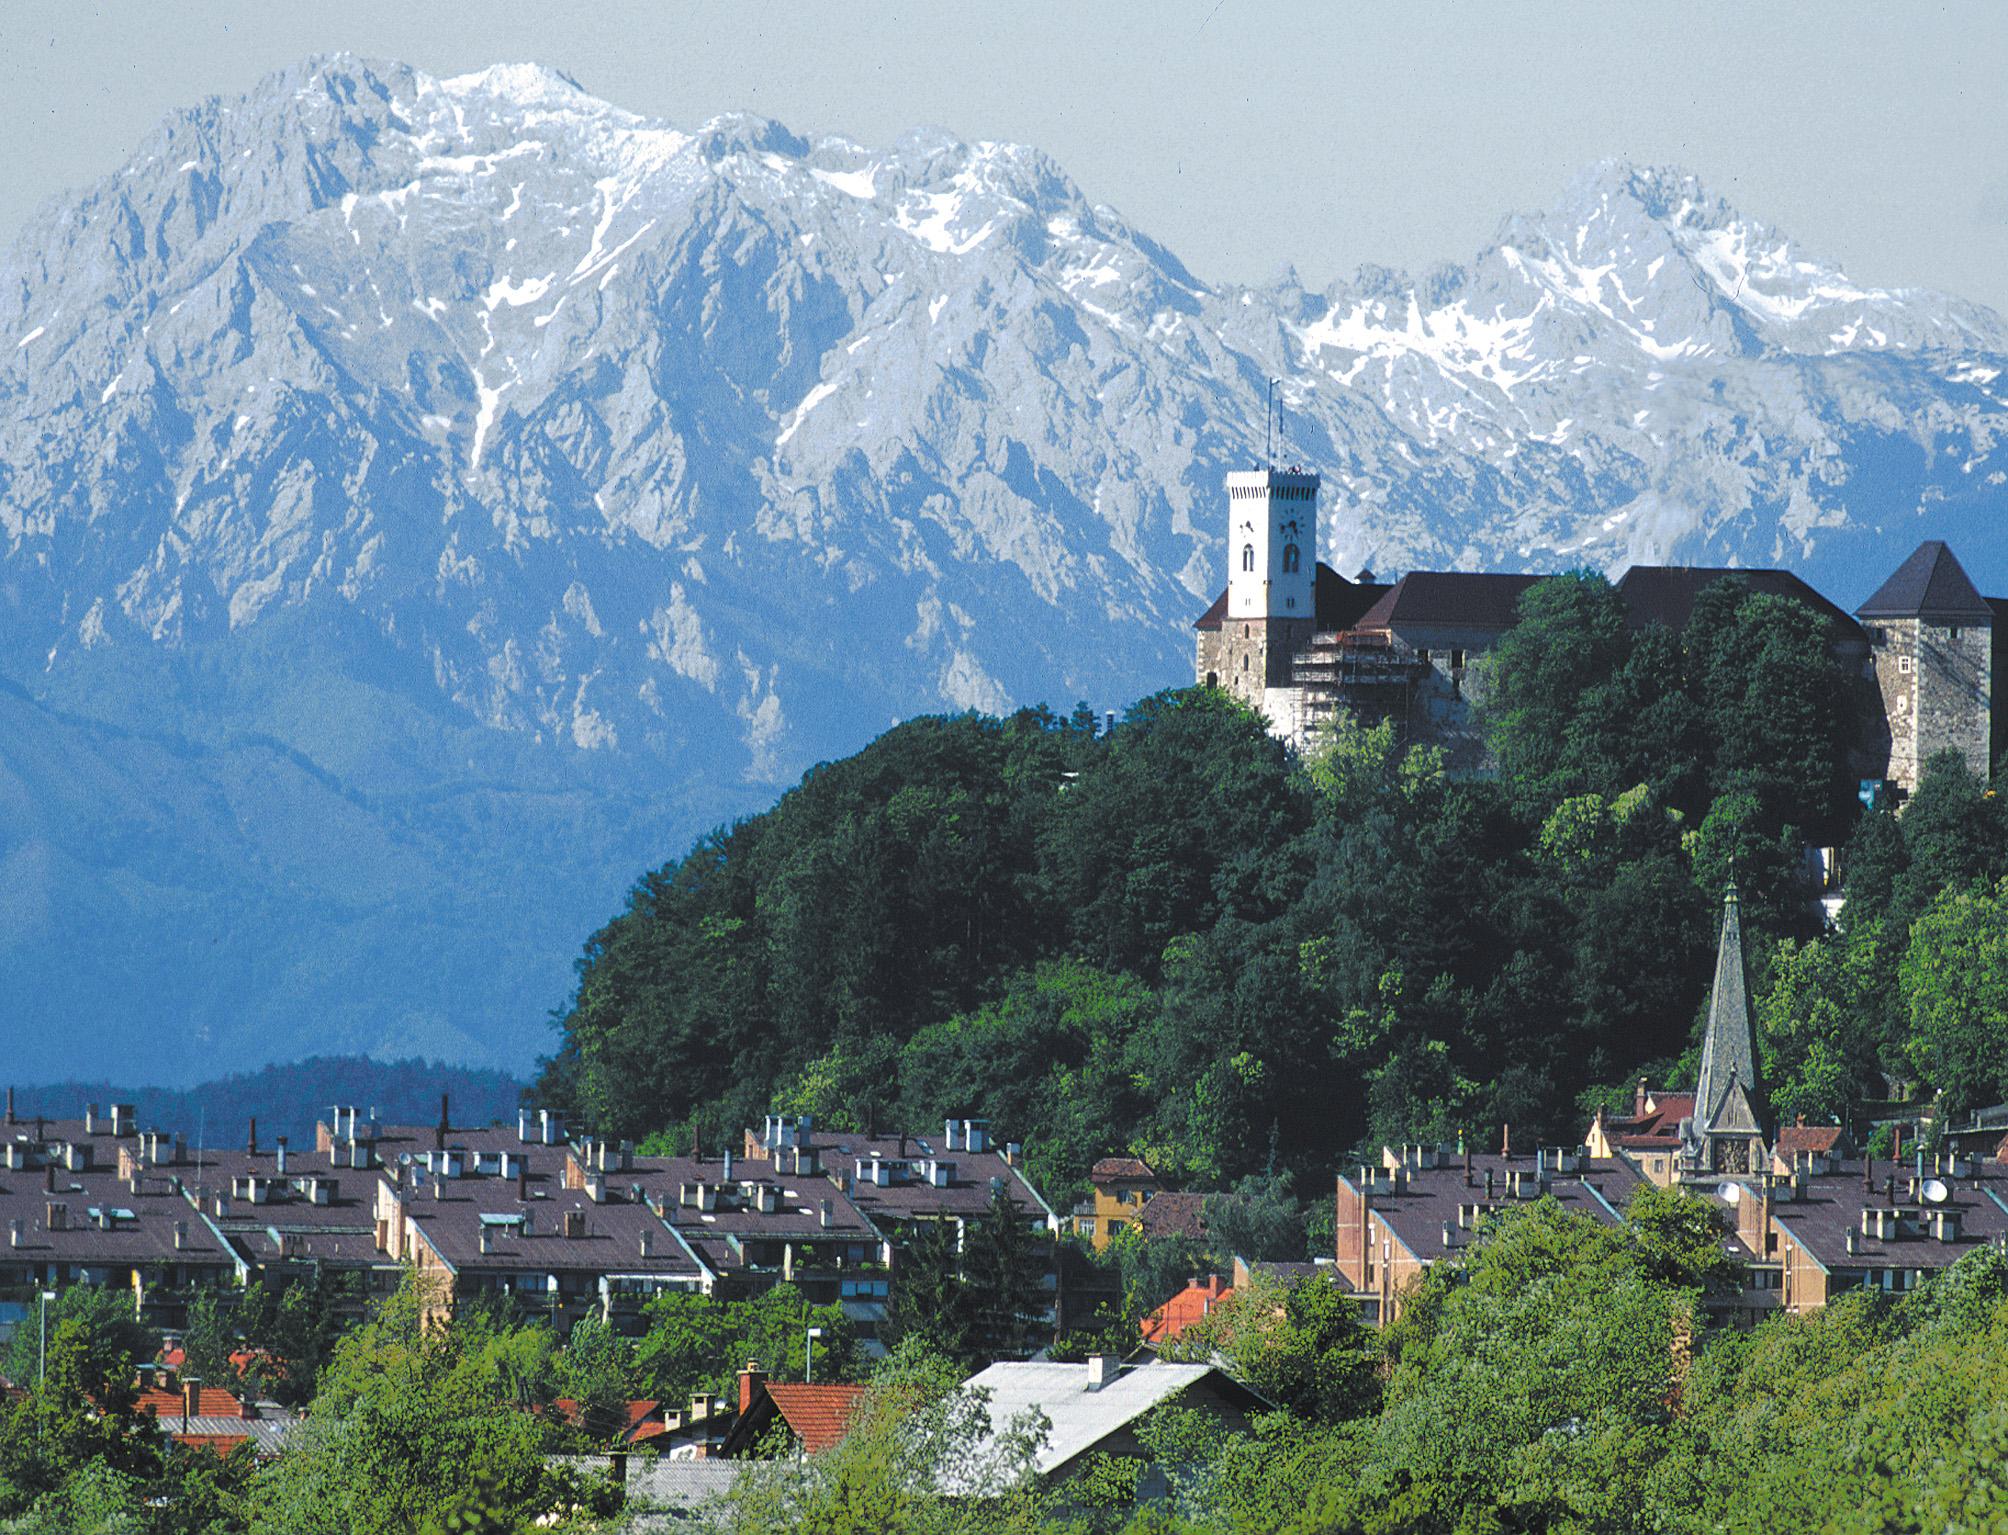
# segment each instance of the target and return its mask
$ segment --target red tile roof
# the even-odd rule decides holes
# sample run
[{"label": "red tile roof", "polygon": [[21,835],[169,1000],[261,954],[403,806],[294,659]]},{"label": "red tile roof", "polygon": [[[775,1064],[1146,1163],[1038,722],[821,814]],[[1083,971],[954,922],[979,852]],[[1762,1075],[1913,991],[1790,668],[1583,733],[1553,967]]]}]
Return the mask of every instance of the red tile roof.
[{"label": "red tile roof", "polygon": [[812,1384],[768,1382],[764,1388],[779,1412],[808,1454],[816,1454],[838,1443],[845,1437],[864,1388],[855,1384]]},{"label": "red tile roof", "polygon": [[1175,1339],[1187,1328],[1210,1314],[1219,1303],[1234,1292],[1232,1286],[1224,1283],[1220,1276],[1214,1274],[1204,1281],[1194,1280],[1182,1291],[1148,1314],[1142,1323],[1141,1336],[1146,1343],[1155,1344]]},{"label": "red tile roof", "polygon": [[1091,1182],[1113,1181],[1120,1179],[1156,1179],[1153,1170],[1142,1159],[1126,1157],[1104,1157],[1096,1162],[1091,1169]]},{"label": "red tile roof", "polygon": [[[658,1399],[638,1399],[629,1401],[624,1406],[623,1426],[618,1437],[626,1444],[660,1435],[666,1428]],[[582,1406],[576,1398],[557,1398],[552,1403],[552,1410],[568,1424],[577,1427],[582,1422]]]},{"label": "red tile roof", "polygon": [[1206,1235],[1203,1211],[1204,1194],[1183,1192],[1160,1192],[1147,1201],[1137,1213],[1135,1224],[1146,1239],[1182,1236],[1198,1240]]},{"label": "red tile roof", "polygon": [[[155,1416],[162,1424],[170,1426],[184,1416],[185,1400],[182,1392],[150,1388],[140,1392],[137,1403],[137,1412]],[[244,1413],[239,1396],[230,1391],[205,1385],[198,1387],[198,1402],[194,1417],[240,1418]]]},{"label": "red tile roof", "polygon": [[1831,1153],[1841,1141],[1843,1132],[1839,1126],[1790,1125],[1779,1128],[1775,1149],[1776,1154],[1790,1157],[1793,1153]]},{"label": "red tile roof", "polygon": [[1694,1114],[1695,1095],[1691,1093],[1662,1093],[1651,1094],[1651,1108],[1642,1116],[1612,1118],[1607,1122],[1613,1138],[1619,1146],[1628,1148],[1663,1149],[1678,1145],[1680,1121]]}]

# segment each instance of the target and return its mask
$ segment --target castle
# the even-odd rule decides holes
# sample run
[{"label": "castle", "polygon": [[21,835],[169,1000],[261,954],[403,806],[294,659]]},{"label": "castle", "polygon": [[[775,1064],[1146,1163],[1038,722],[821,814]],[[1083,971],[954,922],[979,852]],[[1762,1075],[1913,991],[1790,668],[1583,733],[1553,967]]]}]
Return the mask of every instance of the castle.
[{"label": "castle", "polygon": [[[1227,475],[1228,586],[1196,622],[1196,682],[1225,689],[1264,715],[1275,733],[1301,749],[1319,725],[1342,710],[1367,723],[1393,720],[1403,738],[1441,746],[1453,770],[1483,771],[1488,756],[1477,716],[1485,675],[1474,663],[1513,625],[1518,600],[1540,575],[1418,570],[1384,583],[1365,570],[1348,579],[1316,559],[1320,478],[1315,472],[1270,467]],[[1786,570],[1634,566],[1615,583],[1634,627],[1683,628],[1702,589],[1730,575],[1763,592],[1794,598],[1828,618],[1835,657],[1863,682],[1866,727],[1854,763],[1867,793],[1913,791],[1926,761],[1941,750],[1956,750],[1983,780],[2008,741],[2008,714],[1991,706],[2008,664],[2008,632],[1995,643],[1996,622],[2008,631],[2008,599],[1982,597],[1945,543],[1927,540],[1851,615]]]}]

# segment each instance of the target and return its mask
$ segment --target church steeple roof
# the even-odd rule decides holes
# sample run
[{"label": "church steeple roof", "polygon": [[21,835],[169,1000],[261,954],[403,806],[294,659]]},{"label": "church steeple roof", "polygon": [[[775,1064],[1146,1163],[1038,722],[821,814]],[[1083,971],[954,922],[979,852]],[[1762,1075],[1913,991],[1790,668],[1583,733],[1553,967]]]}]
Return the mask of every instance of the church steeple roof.
[{"label": "church steeple roof", "polygon": [[1701,1059],[1694,1114],[1695,1128],[1704,1134],[1715,1129],[1738,1133],[1759,1129],[1767,1108],[1757,1058],[1754,1020],[1740,929],[1740,900],[1733,878],[1726,889],[1717,963]]}]

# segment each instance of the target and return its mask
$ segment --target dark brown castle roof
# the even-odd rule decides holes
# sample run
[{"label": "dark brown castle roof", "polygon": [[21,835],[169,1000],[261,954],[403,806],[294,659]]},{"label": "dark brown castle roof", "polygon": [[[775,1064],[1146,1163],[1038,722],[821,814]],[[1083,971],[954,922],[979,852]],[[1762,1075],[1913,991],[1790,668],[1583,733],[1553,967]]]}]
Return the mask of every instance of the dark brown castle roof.
[{"label": "dark brown castle roof", "polygon": [[1700,593],[1720,580],[1735,579],[1759,594],[1788,598],[1804,604],[1828,618],[1839,638],[1861,640],[1860,628],[1846,612],[1794,574],[1785,570],[1663,566],[1639,566],[1629,569],[1616,585],[1634,628],[1642,629],[1657,624],[1677,632],[1685,628]]},{"label": "dark brown castle roof", "polygon": [[1418,571],[1409,573],[1385,592],[1351,627],[1363,630],[1386,630],[1407,624],[1504,632],[1514,624],[1518,601],[1528,588],[1546,577],[1536,574]]},{"label": "dark brown castle roof", "polygon": [[1945,542],[1928,539],[1856,611],[1863,618],[1922,618],[1992,624],[1993,609],[1978,592]]},{"label": "dark brown castle roof", "polygon": [[[1314,623],[1319,632],[1332,632],[1352,628],[1360,617],[1389,587],[1382,583],[1348,580],[1320,561],[1316,567],[1314,591]],[[1193,626],[1197,630],[1211,631],[1219,629],[1226,617],[1228,592],[1224,589]]]}]

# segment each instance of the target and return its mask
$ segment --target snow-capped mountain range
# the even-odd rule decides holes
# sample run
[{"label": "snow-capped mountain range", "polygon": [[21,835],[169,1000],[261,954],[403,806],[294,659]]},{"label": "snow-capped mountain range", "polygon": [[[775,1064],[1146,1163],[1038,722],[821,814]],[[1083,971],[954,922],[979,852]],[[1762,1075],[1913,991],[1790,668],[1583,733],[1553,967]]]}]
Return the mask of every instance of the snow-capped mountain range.
[{"label": "snow-capped mountain range", "polygon": [[[899,716],[1030,702],[1114,706],[1189,674],[1189,622],[1220,580],[1220,475],[1263,454],[1268,379],[1280,379],[1285,456],[1326,472],[1325,556],[1345,569],[1785,562],[1851,599],[1923,535],[1951,537],[1982,584],[2008,585],[1996,520],[2008,506],[2008,327],[1992,312],[1935,294],[1864,289],[1675,172],[1598,166],[1548,215],[1511,219],[1475,261],[1413,278],[1377,269],[1326,292],[1205,282],[1032,149],[919,132],[879,150],[736,116],[689,128],[633,116],[546,69],[507,65],[452,79],[336,56],[170,118],[119,172],[34,221],[0,267],[0,703],[0,878],[14,936],[0,941],[0,980],[39,1031],[153,1001],[167,1017],[112,1025],[170,1074],[217,1048],[264,1060],[314,1047],[410,1047],[522,1063],[579,942],[639,869]],[[47,1070],[74,1070],[76,1044],[51,1040]]]}]

